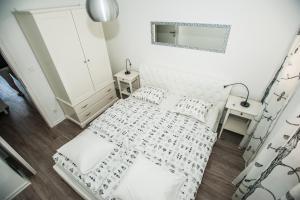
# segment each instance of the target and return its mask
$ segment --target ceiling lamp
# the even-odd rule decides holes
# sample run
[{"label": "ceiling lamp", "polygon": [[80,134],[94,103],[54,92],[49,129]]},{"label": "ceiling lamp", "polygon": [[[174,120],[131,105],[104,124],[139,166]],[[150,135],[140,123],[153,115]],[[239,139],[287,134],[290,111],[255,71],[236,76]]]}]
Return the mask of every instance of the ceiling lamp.
[{"label": "ceiling lamp", "polygon": [[107,22],[113,20],[117,18],[119,13],[119,9],[118,4],[116,0],[87,0],[86,3],[87,12],[92,20],[98,22]]}]

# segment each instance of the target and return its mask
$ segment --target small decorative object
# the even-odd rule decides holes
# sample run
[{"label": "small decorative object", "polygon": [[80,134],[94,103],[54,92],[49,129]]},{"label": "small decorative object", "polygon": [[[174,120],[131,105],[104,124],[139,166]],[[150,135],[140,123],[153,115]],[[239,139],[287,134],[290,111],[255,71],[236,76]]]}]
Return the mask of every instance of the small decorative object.
[{"label": "small decorative object", "polygon": [[87,0],[86,3],[86,8],[89,15],[92,20],[98,22],[106,22],[111,21],[117,18],[119,14],[119,9],[118,4],[116,0]]},{"label": "small decorative object", "polygon": [[126,68],[125,73],[126,75],[130,74],[130,71],[128,69],[128,63],[131,68],[131,64],[132,66],[130,59],[128,58],[127,57],[125,63],[126,61]]},{"label": "small decorative object", "polygon": [[241,102],[240,105],[244,107],[249,107],[250,105],[249,101],[248,103],[249,94],[249,90],[247,86],[245,84],[241,83],[234,83],[232,84],[224,85],[224,89],[225,88],[229,86],[236,85],[241,85],[245,87],[247,91],[247,95],[246,100]]}]

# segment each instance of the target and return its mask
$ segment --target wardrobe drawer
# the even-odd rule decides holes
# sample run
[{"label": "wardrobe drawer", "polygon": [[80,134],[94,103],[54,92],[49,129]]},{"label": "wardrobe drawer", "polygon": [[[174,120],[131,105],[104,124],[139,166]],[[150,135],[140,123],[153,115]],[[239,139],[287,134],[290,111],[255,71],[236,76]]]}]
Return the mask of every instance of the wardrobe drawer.
[{"label": "wardrobe drawer", "polygon": [[83,122],[92,116],[101,109],[112,101],[113,101],[115,97],[115,93],[114,95],[113,93],[106,96],[96,103],[97,104],[92,105],[87,109],[83,112],[79,114],[77,114],[78,116],[79,121]]},{"label": "wardrobe drawer", "polygon": [[112,83],[99,91],[87,99],[81,102],[75,106],[74,107],[75,112],[77,113],[81,113],[87,110],[93,105],[102,100],[103,98],[104,97],[109,94],[115,95],[115,93],[114,84]]}]

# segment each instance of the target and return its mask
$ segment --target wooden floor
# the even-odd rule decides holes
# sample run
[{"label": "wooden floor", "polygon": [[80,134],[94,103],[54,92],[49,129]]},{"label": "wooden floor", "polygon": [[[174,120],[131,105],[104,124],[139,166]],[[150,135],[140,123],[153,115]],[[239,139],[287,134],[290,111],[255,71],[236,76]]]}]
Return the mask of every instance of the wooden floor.
[{"label": "wooden floor", "polygon": [[[81,130],[79,127],[68,121],[63,122],[53,129],[48,128],[46,124],[38,112],[33,108],[29,106],[23,98],[19,97],[13,92],[8,93],[3,90],[4,85],[0,85],[0,96],[10,107],[10,115],[0,114],[0,135],[26,160],[38,171],[37,175],[30,178],[32,184],[14,199],[31,200],[39,200],[37,199],[47,200],[51,199],[56,200],[71,200],[81,199],[54,171],[52,167],[54,163],[52,157],[56,149],[77,135]],[[224,139],[218,141],[215,146],[210,159],[201,185],[198,191],[196,200],[225,200],[230,199],[234,191],[234,187],[230,184],[234,177],[236,177],[243,168],[244,163],[241,157],[242,153],[237,146],[241,138],[235,134],[228,133],[224,133]]]}]

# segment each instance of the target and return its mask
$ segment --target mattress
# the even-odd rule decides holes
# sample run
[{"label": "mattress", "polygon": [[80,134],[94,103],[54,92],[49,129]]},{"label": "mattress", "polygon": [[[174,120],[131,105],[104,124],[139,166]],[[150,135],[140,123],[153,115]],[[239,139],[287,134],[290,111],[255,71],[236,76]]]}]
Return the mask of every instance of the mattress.
[{"label": "mattress", "polygon": [[102,161],[86,174],[82,174],[74,163],[64,155],[57,153],[53,156],[55,162],[83,186],[98,199],[113,199],[113,193],[120,183],[126,172],[134,162],[136,157],[141,154],[156,164],[162,166],[167,169],[172,173],[181,174],[185,177],[185,182],[181,189],[179,199],[185,200],[190,199],[194,199],[202,179],[203,174],[214,144],[217,137],[216,133],[212,131],[210,127],[193,118],[164,110],[153,104],[138,100],[132,97],[125,100],[120,100],[107,110],[95,120],[91,124],[88,129],[101,138],[113,143],[115,146],[114,150]]}]

